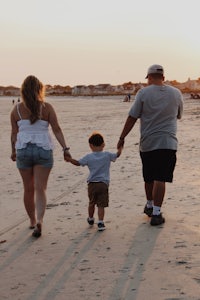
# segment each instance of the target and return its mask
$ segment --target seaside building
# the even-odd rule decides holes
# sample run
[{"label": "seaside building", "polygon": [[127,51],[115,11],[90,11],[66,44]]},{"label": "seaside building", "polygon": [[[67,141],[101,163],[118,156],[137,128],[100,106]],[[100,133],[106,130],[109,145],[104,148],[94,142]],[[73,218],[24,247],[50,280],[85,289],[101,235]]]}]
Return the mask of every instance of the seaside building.
[{"label": "seaside building", "polygon": [[75,96],[80,96],[78,95],[87,96],[106,95],[120,95],[128,93],[134,93],[135,89],[135,85],[129,83],[129,85],[126,84],[114,86],[109,84],[102,84],[85,86],[83,85],[79,85],[72,88],[72,95]]},{"label": "seaside building", "polygon": [[[46,94],[49,95],[62,96],[66,95],[75,96],[88,96],[121,95],[125,95],[129,94],[134,95],[138,90],[146,85],[146,83],[135,83],[129,82],[121,85],[114,86],[110,84],[106,84],[88,85],[89,86],[82,85],[78,85],[73,87],[56,85],[52,86],[50,85],[46,85]],[[184,93],[200,93],[200,77],[196,80],[192,80],[189,78],[186,82],[180,83],[175,80],[171,81],[165,81],[165,83],[176,87]],[[4,87],[0,85],[0,96],[15,96],[20,97],[20,88],[12,86]]]}]

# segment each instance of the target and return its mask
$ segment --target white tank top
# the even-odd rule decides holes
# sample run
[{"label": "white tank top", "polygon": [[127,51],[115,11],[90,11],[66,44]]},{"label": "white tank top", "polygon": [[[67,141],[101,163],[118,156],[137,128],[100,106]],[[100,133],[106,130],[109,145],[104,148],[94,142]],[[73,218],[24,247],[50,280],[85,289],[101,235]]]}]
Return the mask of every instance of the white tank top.
[{"label": "white tank top", "polygon": [[[20,120],[18,121],[17,122],[19,130],[17,136],[17,141],[15,147],[17,149],[21,149],[26,147],[27,143],[37,144],[36,145],[40,147],[41,147],[46,150],[53,150],[54,146],[52,138],[49,131],[49,122],[47,121],[41,120],[37,120],[35,123],[31,124],[30,120],[26,119],[22,119],[19,109],[19,105],[17,103],[17,110]],[[42,105],[41,108],[42,110]]]}]

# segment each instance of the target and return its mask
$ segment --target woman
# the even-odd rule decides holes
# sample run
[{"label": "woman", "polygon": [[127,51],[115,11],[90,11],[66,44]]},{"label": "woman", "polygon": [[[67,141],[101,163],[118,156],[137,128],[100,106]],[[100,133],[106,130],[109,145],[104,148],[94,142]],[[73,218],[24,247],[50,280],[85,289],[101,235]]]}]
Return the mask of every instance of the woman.
[{"label": "woman", "polygon": [[42,224],[46,206],[46,191],[48,178],[53,165],[53,143],[49,131],[49,124],[51,125],[54,135],[62,147],[64,155],[64,159],[71,157],[61,129],[58,123],[56,114],[51,104],[44,102],[45,89],[43,85],[36,77],[31,75],[26,78],[23,83],[21,89],[22,102],[17,104],[13,109],[11,113],[11,125],[12,129],[11,134],[11,142],[12,150],[11,159],[16,162],[23,181],[24,189],[24,202],[25,208],[30,219],[30,228],[34,230],[32,235],[37,238],[41,236],[42,230]]}]

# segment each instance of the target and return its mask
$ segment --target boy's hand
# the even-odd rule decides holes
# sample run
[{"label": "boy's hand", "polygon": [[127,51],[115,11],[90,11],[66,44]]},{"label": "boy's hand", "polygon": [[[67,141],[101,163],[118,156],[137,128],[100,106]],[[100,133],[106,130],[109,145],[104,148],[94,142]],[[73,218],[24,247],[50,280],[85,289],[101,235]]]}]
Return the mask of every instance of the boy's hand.
[{"label": "boy's hand", "polygon": [[66,162],[71,162],[71,160],[72,158],[68,156],[67,156],[64,158]]},{"label": "boy's hand", "polygon": [[66,157],[65,161],[66,159],[66,162],[70,162],[72,164],[76,166],[80,166],[79,160],[78,162],[77,160],[72,158],[73,157]]},{"label": "boy's hand", "polygon": [[123,149],[123,146],[122,146],[120,147],[119,147],[117,152],[117,156],[118,158],[121,154]]}]

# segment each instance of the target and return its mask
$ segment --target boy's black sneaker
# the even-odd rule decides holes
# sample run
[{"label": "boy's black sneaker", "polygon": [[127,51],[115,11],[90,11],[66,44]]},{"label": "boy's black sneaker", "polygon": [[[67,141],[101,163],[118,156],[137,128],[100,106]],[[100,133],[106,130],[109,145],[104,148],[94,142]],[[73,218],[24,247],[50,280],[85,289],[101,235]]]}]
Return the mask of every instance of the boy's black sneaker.
[{"label": "boy's black sneaker", "polygon": [[99,222],[101,223],[98,223],[98,231],[102,231],[106,229],[106,228],[103,222]]},{"label": "boy's black sneaker", "polygon": [[144,213],[149,217],[151,217],[153,213],[153,207],[148,208],[146,204],[144,208]]},{"label": "boy's black sneaker", "polygon": [[92,226],[93,224],[94,226],[94,218],[90,219],[88,216],[87,220],[88,224]]},{"label": "boy's black sneaker", "polygon": [[166,218],[162,217],[162,213],[158,214],[160,215],[152,215],[150,223],[153,227],[154,226],[160,225],[164,223],[165,223],[165,219]]}]

